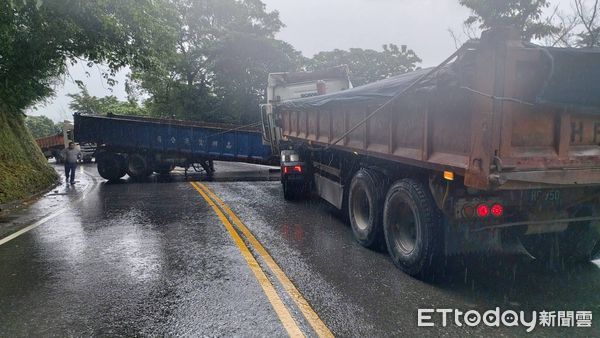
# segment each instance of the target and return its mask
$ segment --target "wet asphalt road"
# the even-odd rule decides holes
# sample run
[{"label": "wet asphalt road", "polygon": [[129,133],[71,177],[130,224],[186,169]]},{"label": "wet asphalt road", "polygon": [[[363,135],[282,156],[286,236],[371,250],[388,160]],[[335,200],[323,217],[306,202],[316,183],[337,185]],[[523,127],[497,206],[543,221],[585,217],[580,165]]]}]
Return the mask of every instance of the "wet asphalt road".
[{"label": "wet asphalt road", "polygon": [[[179,171],[169,178],[154,177],[145,182],[124,181],[114,184],[103,182],[92,165],[78,169],[78,183],[73,187],[62,185],[31,206],[0,219],[0,240],[27,226],[37,226],[0,246],[0,337],[19,336],[165,336],[183,335],[234,336],[286,336],[286,329],[238,247],[213,209]],[[354,242],[350,229],[333,209],[316,198],[294,202],[284,202],[276,174],[266,168],[242,164],[217,163],[217,180],[203,183],[224,201],[262,244],[335,336],[392,336],[415,335],[438,336],[525,336],[524,327],[503,328],[443,326],[438,319],[435,327],[417,328],[417,308],[450,308],[485,311],[499,307],[503,310],[530,311],[591,310],[595,316],[592,328],[535,328],[532,336],[600,336],[600,262],[574,267],[570,272],[550,272],[525,257],[458,257],[449,259],[447,275],[433,282],[425,282],[409,277],[394,267],[386,253],[366,250]],[[279,282],[265,269],[268,277],[304,334],[315,337],[315,332]],[[191,175],[188,180],[203,180],[203,175]],[[263,268],[265,261],[251,248]]]}]

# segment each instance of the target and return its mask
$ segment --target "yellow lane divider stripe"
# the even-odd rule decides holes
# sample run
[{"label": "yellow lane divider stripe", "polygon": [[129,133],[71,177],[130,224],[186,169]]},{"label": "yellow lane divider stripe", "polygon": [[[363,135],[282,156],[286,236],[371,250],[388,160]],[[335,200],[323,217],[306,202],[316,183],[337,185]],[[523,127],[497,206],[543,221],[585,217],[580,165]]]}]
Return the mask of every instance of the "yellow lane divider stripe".
[{"label": "yellow lane divider stripe", "polygon": [[215,212],[238,247],[247,263],[251,269],[276,313],[290,337],[305,337],[290,313],[277,293],[275,289],[242,239],[236,231],[233,226],[219,208],[210,198],[206,193],[192,182],[191,184],[211,207]]},{"label": "yellow lane divider stripe", "polygon": [[301,311],[308,322],[319,337],[334,337],[332,333],[298,290],[268,252],[245,225],[225,203],[214,193],[208,188],[200,182],[196,182],[197,186],[204,190],[218,205],[226,214],[230,216],[232,221],[241,231],[248,240],[251,245],[260,255],[291,297]]}]

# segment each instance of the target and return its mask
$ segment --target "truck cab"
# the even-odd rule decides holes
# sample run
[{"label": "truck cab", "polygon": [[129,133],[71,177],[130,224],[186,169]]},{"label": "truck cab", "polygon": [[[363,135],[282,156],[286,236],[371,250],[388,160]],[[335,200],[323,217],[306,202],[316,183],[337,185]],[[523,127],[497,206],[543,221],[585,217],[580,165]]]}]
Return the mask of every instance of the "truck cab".
[{"label": "truck cab", "polygon": [[336,67],[320,71],[308,72],[298,72],[292,73],[288,72],[270,73],[268,77],[267,98],[267,103],[261,105],[260,110],[262,122],[263,134],[263,143],[272,147],[273,154],[277,154],[281,151],[280,146],[282,139],[281,128],[277,126],[277,122],[278,118],[275,114],[274,109],[278,104],[289,100],[312,97],[352,89],[353,87],[349,77],[349,71],[347,66],[343,65]]}]

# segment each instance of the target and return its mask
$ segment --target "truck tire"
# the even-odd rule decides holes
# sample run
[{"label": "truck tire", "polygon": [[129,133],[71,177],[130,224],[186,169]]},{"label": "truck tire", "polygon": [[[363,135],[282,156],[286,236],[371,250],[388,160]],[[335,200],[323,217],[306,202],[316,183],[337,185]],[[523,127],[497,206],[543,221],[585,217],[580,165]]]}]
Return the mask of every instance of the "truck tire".
[{"label": "truck tire", "polygon": [[97,158],[97,169],[101,177],[109,181],[116,181],[125,176],[126,172],[124,163],[124,159],[120,155],[109,153],[105,153]]},{"label": "truck tire", "polygon": [[149,165],[147,159],[143,156],[139,154],[133,154],[128,157],[127,174],[134,179],[142,179],[147,177],[151,175],[153,171]]},{"label": "truck tire", "polygon": [[[521,241],[527,251],[537,259],[552,268],[567,268],[574,263],[581,263],[596,259],[600,253],[600,225],[596,222],[589,221],[587,222],[571,222],[565,232],[522,236]],[[597,207],[587,204],[578,207],[568,214],[571,217],[594,217],[598,216],[598,212]]]},{"label": "truck tire", "polygon": [[358,243],[367,248],[378,248],[382,246],[383,242],[383,228],[382,223],[383,203],[385,195],[386,179],[384,175],[374,170],[368,169],[360,169],[354,176],[351,182],[348,197],[348,214],[354,237]]},{"label": "truck tire", "polygon": [[383,217],[383,225],[387,247],[394,264],[403,271],[412,276],[425,276],[434,271],[436,259],[441,256],[442,238],[439,212],[431,194],[424,184],[412,179],[403,179],[393,184],[386,195]]}]

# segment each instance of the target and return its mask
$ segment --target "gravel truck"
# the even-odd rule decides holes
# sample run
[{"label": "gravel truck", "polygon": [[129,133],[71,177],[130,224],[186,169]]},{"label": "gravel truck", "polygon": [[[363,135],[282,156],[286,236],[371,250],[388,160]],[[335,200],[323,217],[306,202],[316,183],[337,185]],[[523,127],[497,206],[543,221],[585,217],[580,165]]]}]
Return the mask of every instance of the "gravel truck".
[{"label": "gravel truck", "polygon": [[[68,146],[68,144],[74,140],[73,135],[73,131],[74,127],[72,123],[68,121],[63,121],[63,131],[54,135],[36,139],[36,142],[44,154],[47,159],[54,157],[57,163],[62,163],[64,160],[61,152]],[[82,154],[81,162],[88,163],[92,162],[96,148],[96,144],[87,143],[77,144]]]},{"label": "gravel truck", "polygon": [[[435,272],[444,256],[474,252],[523,251],[542,261],[564,264],[597,258],[600,251],[600,66],[600,50],[545,48],[522,42],[511,28],[486,31],[480,40],[470,41],[438,67],[420,70],[356,88],[336,84],[338,92],[300,98],[290,90],[296,84],[277,80],[282,74],[270,76],[268,92],[269,100],[262,109],[265,140],[281,157],[283,193],[286,198],[296,198],[314,192],[347,215],[355,238],[362,246],[373,248],[385,245],[395,264],[406,273],[419,276]],[[313,82],[313,88],[326,85]]]}]

